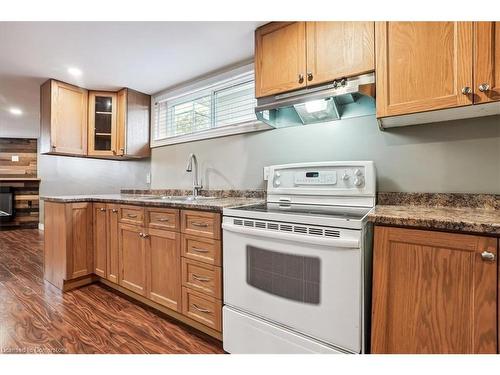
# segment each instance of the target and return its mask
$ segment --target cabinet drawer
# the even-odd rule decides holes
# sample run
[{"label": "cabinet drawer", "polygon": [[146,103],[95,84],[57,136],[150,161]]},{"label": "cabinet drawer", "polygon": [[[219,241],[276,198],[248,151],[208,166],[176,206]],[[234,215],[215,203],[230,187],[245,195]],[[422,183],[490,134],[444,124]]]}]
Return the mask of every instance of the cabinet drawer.
[{"label": "cabinet drawer", "polygon": [[220,239],[221,231],[221,222],[219,213],[197,211],[181,210],[181,229],[183,233],[206,237],[216,239]]},{"label": "cabinet drawer", "polygon": [[147,225],[151,228],[164,229],[175,230],[179,230],[179,210],[174,209],[150,208],[146,208],[146,217]]},{"label": "cabinet drawer", "polygon": [[120,206],[120,222],[125,223],[139,225],[144,226],[144,208],[135,206]]},{"label": "cabinet drawer", "polygon": [[182,256],[191,259],[214,265],[221,266],[221,243],[220,241],[207,238],[198,237],[186,234],[182,234]]},{"label": "cabinet drawer", "polygon": [[182,258],[182,285],[210,296],[221,299],[221,268],[219,267],[184,258]]},{"label": "cabinet drawer", "polygon": [[184,315],[216,330],[221,332],[221,314],[222,304],[220,300],[207,296],[188,288],[184,287],[182,289],[182,310]]}]

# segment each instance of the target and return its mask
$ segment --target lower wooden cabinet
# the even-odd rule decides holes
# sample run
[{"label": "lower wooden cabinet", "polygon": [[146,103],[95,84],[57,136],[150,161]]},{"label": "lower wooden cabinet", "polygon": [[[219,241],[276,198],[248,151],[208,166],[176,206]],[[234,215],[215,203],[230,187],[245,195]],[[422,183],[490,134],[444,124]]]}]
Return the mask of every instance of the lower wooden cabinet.
[{"label": "lower wooden cabinet", "polygon": [[90,275],[94,272],[93,264],[92,221],[93,221],[92,204],[87,202],[67,203],[45,202],[44,266],[44,277],[51,283],[61,289],[65,289],[66,282],[75,279]]},{"label": "lower wooden cabinet", "polygon": [[221,331],[222,302],[219,300],[189,288],[183,287],[182,290],[182,311],[184,315],[205,325],[218,331]]},{"label": "lower wooden cabinet", "polygon": [[106,277],[108,244],[107,237],[108,230],[107,225],[107,211],[105,203],[93,203],[93,214],[94,254],[94,273],[101,277]]},{"label": "lower wooden cabinet", "polygon": [[498,289],[497,239],[479,236],[377,226],[375,230],[374,245],[371,353],[496,353],[498,341],[497,320],[497,293]]},{"label": "lower wooden cabinet", "polygon": [[119,209],[119,205],[115,204],[106,204],[107,212],[107,263],[106,278],[111,282],[118,284],[119,282]]},{"label": "lower wooden cabinet", "polygon": [[180,234],[175,232],[150,228],[144,239],[147,247],[147,273],[149,276],[148,298],[160,304],[177,311],[181,311],[181,297],[180,293],[181,277]]},{"label": "lower wooden cabinet", "polygon": [[119,224],[119,253],[120,275],[120,285],[140,295],[146,296],[147,292],[146,286],[147,282],[147,268],[146,245],[144,239],[145,228],[127,224]]}]

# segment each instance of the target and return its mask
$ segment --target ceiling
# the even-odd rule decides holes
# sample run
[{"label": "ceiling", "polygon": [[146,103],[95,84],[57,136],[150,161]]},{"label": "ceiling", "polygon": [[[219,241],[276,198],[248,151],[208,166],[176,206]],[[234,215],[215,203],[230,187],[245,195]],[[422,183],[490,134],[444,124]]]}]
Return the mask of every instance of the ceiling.
[{"label": "ceiling", "polygon": [[[39,85],[50,77],[91,89],[112,90],[128,87],[150,94],[227,66],[249,59],[253,56],[253,29],[266,22],[0,22],[0,136],[30,136],[35,130],[38,135]],[[81,77],[75,77],[68,73],[69,67],[76,67],[82,71]],[[8,109],[12,107],[20,108],[24,113],[20,116],[12,115]]]}]

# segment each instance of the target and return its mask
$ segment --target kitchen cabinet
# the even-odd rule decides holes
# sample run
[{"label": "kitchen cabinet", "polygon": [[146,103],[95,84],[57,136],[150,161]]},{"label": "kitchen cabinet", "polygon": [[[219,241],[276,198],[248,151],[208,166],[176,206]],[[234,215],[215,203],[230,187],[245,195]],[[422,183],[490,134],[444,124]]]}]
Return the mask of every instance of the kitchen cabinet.
[{"label": "kitchen cabinet", "polygon": [[40,117],[41,131],[40,152],[43,154],[50,154],[73,155],[83,156],[87,154],[87,125],[88,91],[82,88],[51,79],[45,82],[41,87]]},{"label": "kitchen cabinet", "polygon": [[374,236],[371,353],[496,353],[498,337],[497,326],[497,290],[498,286],[497,243],[496,238],[421,230],[376,226]]},{"label": "kitchen cabinet", "polygon": [[116,125],[117,119],[117,97],[116,93],[106,92],[101,92],[89,91],[89,98],[88,131],[88,156],[113,156],[117,155],[117,129]]},{"label": "kitchen cabinet", "polygon": [[306,78],[308,83],[313,85],[331,81],[336,78],[354,76],[374,71],[375,67],[374,32],[374,22],[306,22],[307,66]]},{"label": "kitchen cabinet", "polygon": [[107,212],[107,221],[106,225],[107,229],[106,237],[107,243],[107,255],[106,259],[107,263],[106,270],[106,279],[118,285],[119,281],[119,214],[119,204],[106,204]]},{"label": "kitchen cabinet", "polygon": [[44,273],[45,279],[64,291],[70,281],[90,275],[94,272],[93,263],[92,203],[84,202],[66,203],[45,202],[44,262]]},{"label": "kitchen cabinet", "polygon": [[474,22],[474,29],[474,103],[482,103],[496,101],[500,101],[500,22]]},{"label": "kitchen cabinet", "polygon": [[334,80],[339,78],[353,76],[374,70],[374,22],[273,22],[257,29],[255,33],[255,85],[257,98],[285,92]]},{"label": "kitchen cabinet", "polygon": [[150,96],[127,88],[114,92],[91,91],[54,80],[49,80],[41,86],[41,153],[74,156],[123,160],[145,158],[150,156],[149,136],[150,128]]},{"label": "kitchen cabinet", "polygon": [[473,43],[472,32],[473,26],[472,22],[377,22],[375,35],[376,57],[377,117],[393,116],[439,109],[471,105],[473,101],[473,70],[472,61]]},{"label": "kitchen cabinet", "polygon": [[134,225],[119,223],[119,253],[120,275],[120,285],[140,295],[146,296],[147,292],[146,288],[147,280],[147,269],[146,246],[144,239],[144,228]]},{"label": "kitchen cabinet", "polygon": [[148,298],[160,304],[177,311],[181,311],[181,274],[180,237],[179,233],[169,231],[149,228],[144,240],[146,241],[148,261],[148,267],[147,272],[149,276]]},{"label": "kitchen cabinet", "polygon": [[45,238],[44,277],[59,288],[65,290],[99,281],[198,329],[217,338],[221,338],[222,291],[221,244],[221,214],[213,212],[154,207],[107,202],[62,203],[45,201]]},{"label": "kitchen cabinet", "polygon": [[94,252],[93,256],[94,260],[94,273],[101,277],[107,277],[107,266],[108,238],[107,240],[108,233],[107,220],[108,222],[106,204],[104,203],[93,203],[93,231],[94,247],[93,245]]}]

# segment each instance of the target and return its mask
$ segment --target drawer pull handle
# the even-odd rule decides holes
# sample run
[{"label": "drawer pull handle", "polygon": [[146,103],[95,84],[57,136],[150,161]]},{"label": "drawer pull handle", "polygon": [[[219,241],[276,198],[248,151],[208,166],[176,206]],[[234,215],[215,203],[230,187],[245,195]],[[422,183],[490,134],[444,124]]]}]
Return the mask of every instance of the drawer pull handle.
[{"label": "drawer pull handle", "polygon": [[192,247],[192,249],[191,247],[192,251],[200,253],[208,253],[209,251],[205,249],[195,248],[197,247]]},{"label": "drawer pull handle", "polygon": [[102,206],[99,210],[102,212],[106,211],[106,208],[102,208]]},{"label": "drawer pull handle", "polygon": [[157,220],[160,222],[167,222],[170,220],[167,218],[158,218]]},{"label": "drawer pull handle", "polygon": [[118,211],[118,209],[112,209],[113,214],[114,213],[117,213]]},{"label": "drawer pull handle", "polygon": [[495,254],[487,251],[483,251],[481,254],[482,259],[486,261],[494,261],[495,259]]},{"label": "drawer pull handle", "polygon": [[192,304],[192,307],[196,310],[203,313],[211,314],[211,311],[210,310],[201,308],[196,305],[197,304]]},{"label": "drawer pull handle", "polygon": [[201,282],[208,282],[212,280],[209,278],[199,276],[195,274],[192,275],[193,279],[194,279]]},{"label": "drawer pull handle", "polygon": [[191,223],[193,226],[205,228],[208,227],[208,224],[206,223],[193,222]]},{"label": "drawer pull handle", "polygon": [[126,215],[130,218],[136,218],[137,216],[137,214],[128,214]]}]

